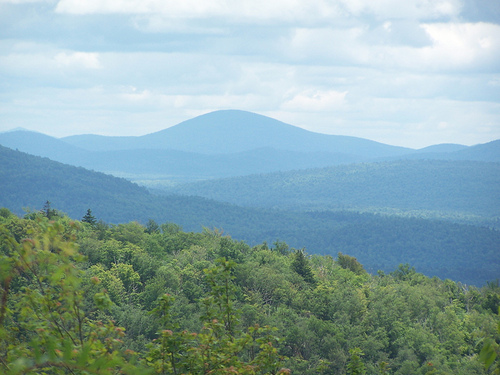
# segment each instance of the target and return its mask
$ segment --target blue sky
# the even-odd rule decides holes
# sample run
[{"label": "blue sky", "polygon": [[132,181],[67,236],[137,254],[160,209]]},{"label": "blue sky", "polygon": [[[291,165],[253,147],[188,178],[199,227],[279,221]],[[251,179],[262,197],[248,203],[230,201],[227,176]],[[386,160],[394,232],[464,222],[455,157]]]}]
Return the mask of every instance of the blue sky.
[{"label": "blue sky", "polygon": [[87,133],[110,135],[140,135],[158,131],[198,115],[220,109],[240,109],[256,112],[315,132],[357,136],[391,144],[418,148],[438,143],[478,144],[500,138],[500,6],[497,0],[161,0],[0,0],[0,131],[21,127],[58,137]]}]

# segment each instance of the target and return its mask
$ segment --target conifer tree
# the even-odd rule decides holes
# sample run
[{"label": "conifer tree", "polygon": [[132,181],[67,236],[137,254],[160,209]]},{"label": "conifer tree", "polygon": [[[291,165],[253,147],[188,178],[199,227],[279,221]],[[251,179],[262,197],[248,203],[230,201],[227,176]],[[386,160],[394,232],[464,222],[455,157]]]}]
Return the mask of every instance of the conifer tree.
[{"label": "conifer tree", "polygon": [[94,217],[90,208],[87,211],[87,212],[82,219],[82,222],[85,222],[89,224],[94,228],[96,226],[97,222],[96,218]]},{"label": "conifer tree", "polygon": [[313,273],[305,254],[303,249],[295,251],[294,255],[294,259],[292,265],[293,270],[299,274],[307,283],[314,284],[316,283]]}]

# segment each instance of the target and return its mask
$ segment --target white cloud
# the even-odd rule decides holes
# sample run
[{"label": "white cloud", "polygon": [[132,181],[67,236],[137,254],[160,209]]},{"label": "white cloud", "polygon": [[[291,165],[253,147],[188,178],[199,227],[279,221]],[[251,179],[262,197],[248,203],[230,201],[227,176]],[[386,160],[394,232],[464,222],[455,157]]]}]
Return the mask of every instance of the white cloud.
[{"label": "white cloud", "polygon": [[332,111],[338,109],[344,104],[347,91],[341,92],[331,90],[325,91],[314,89],[309,89],[296,94],[290,99],[284,101],[281,107],[283,110],[294,111]]},{"label": "white cloud", "polygon": [[[495,19],[486,24],[460,13],[462,1],[466,12],[468,0],[205,0],[62,0],[54,7],[43,4],[14,4],[26,0],[9,0],[0,19],[0,34],[11,38],[0,41],[0,70],[4,79],[0,89],[1,126],[40,127],[36,130],[54,134],[88,132],[122,135],[143,134],[159,130],[211,110],[234,108],[259,112],[314,131],[360,136],[394,144],[422,146],[439,142],[475,143],[500,137],[500,90],[500,27]],[[478,2],[482,15],[491,9]]]},{"label": "white cloud", "polygon": [[337,8],[325,1],[283,0],[268,1],[264,0],[243,1],[237,0],[185,0],[181,1],[171,0],[88,0],[84,1],[76,0],[61,0],[56,7],[56,12],[75,14],[107,14],[111,13],[134,14],[159,14],[166,15],[170,18],[201,18],[220,17],[251,18],[263,19],[267,18],[292,19],[303,18],[307,13],[325,17]]},{"label": "white cloud", "polygon": [[54,61],[58,67],[69,67],[91,69],[98,69],[102,67],[97,53],[81,52],[58,52],[54,57]]},{"label": "white cloud", "polygon": [[493,68],[498,72],[500,65],[500,25],[481,23],[439,23],[421,25],[429,35],[433,42],[432,46],[422,48],[419,53],[420,60],[428,67],[432,67],[439,66],[447,69],[462,68],[486,67]]},{"label": "white cloud", "polygon": [[458,15],[462,7],[462,2],[459,0],[409,0],[405,1],[397,0],[342,0],[340,1],[351,14],[357,16],[361,16],[365,14],[370,14],[375,16],[380,19],[388,18],[395,19],[423,19],[447,17],[453,17]]},{"label": "white cloud", "polygon": [[[498,71],[500,66],[500,25],[481,23],[428,23],[420,25],[420,29],[426,33],[428,38],[428,44],[420,46],[387,43],[373,38],[371,29],[367,27],[354,27],[342,29],[328,27],[324,28],[297,28],[290,40],[288,55],[289,59],[306,63],[342,65],[349,64],[384,69],[388,68],[401,70],[408,69],[415,71],[430,71],[463,70],[482,71],[486,69]],[[380,27],[390,34],[393,25],[391,22],[384,22]]]},{"label": "white cloud", "polygon": [[135,103],[140,102],[138,103],[142,103],[149,100],[153,97],[153,95],[151,91],[147,89],[141,90],[139,90],[135,87],[131,86],[131,87],[126,88],[124,93],[121,94],[122,98],[128,101]]},{"label": "white cloud", "polygon": [[453,17],[460,13],[461,5],[461,0],[408,0],[404,1],[396,0],[243,0],[179,0],[60,0],[55,10],[60,13],[79,14],[108,14],[112,13],[129,14],[160,14],[172,18],[229,18],[233,20],[252,20],[257,21],[278,20],[312,24],[316,22],[323,22],[341,17],[370,15],[380,19],[386,18],[401,19],[433,19],[445,17]]},{"label": "white cloud", "polygon": [[9,4],[16,4],[35,3],[42,2],[49,3],[53,3],[58,0],[0,0],[0,4],[4,4],[2,3]]}]

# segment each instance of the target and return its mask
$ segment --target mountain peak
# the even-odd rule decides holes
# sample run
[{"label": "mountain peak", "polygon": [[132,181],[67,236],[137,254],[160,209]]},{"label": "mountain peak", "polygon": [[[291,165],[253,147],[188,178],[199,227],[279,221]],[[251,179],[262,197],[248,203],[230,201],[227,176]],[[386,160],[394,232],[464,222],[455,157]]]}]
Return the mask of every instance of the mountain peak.
[{"label": "mountain peak", "polygon": [[22,132],[28,132],[37,133],[41,134],[41,133],[31,130],[21,127],[18,127],[4,131],[1,131],[0,133],[5,133]]}]

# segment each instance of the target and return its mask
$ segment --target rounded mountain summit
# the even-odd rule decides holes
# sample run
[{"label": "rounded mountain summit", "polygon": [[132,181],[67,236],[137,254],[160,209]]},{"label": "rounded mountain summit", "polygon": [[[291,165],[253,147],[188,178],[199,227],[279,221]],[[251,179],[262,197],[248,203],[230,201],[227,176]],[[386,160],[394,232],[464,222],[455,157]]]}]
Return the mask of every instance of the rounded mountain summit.
[{"label": "rounded mountain summit", "polygon": [[272,118],[250,112],[239,110],[220,110],[212,112],[187,120],[176,125],[157,132],[137,137],[110,137],[91,135],[83,135],[67,137],[63,140],[87,150],[100,151],[135,149],[165,149],[208,154],[219,154],[243,152],[257,149],[268,148],[300,152],[323,152],[348,154],[366,157],[381,157],[405,154],[414,150],[401,147],[392,146],[361,138],[345,136],[320,134],[287,124]]}]

